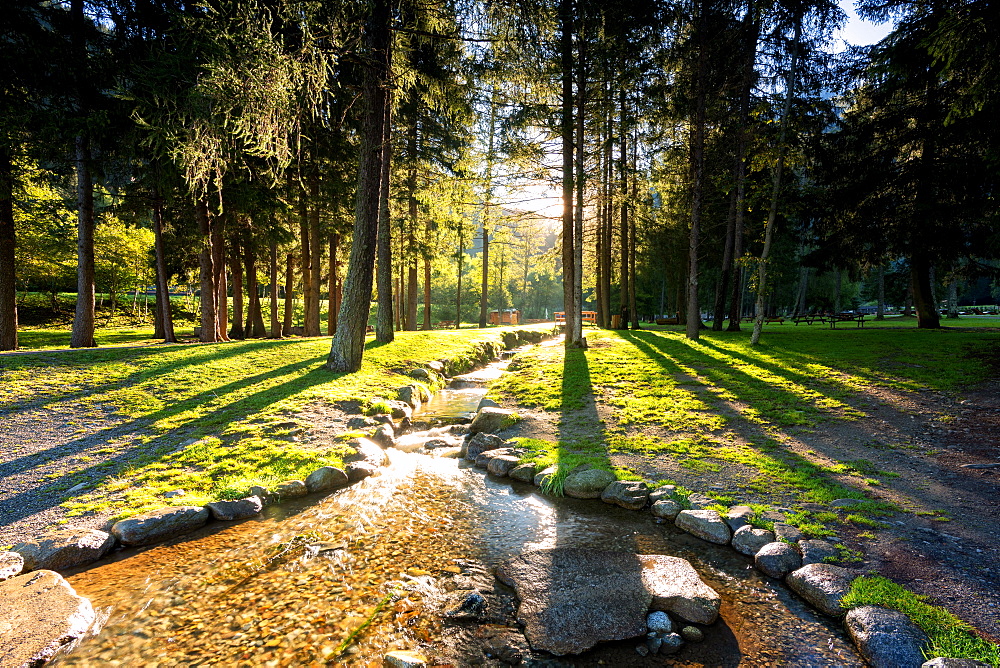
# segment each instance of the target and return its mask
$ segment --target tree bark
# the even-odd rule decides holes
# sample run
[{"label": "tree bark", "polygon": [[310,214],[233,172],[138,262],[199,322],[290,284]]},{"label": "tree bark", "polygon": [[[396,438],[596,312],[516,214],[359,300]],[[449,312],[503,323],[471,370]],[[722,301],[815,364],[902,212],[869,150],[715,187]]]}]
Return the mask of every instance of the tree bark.
[{"label": "tree bark", "polygon": [[238,234],[233,234],[230,246],[230,273],[232,277],[233,307],[233,315],[229,335],[231,339],[245,339],[247,334],[244,328],[244,321],[245,317],[244,306],[245,300],[243,280],[243,270],[239,239]]},{"label": "tree bark", "polygon": [[247,319],[245,328],[248,337],[263,338],[268,335],[263,321],[256,265],[257,259],[257,246],[256,242],[248,231],[244,238],[244,259],[246,270],[246,288],[248,295]]},{"label": "tree bark", "polygon": [[154,196],[152,215],[153,213],[155,251],[156,282],[158,317],[162,329],[161,334],[166,343],[177,342],[172,319],[169,290],[169,283],[166,270],[166,262],[162,226],[163,203],[158,191]]},{"label": "tree bark", "polygon": [[329,280],[327,333],[330,337],[336,332],[337,326],[337,311],[339,307],[338,298],[339,294],[338,255],[340,239],[339,233],[333,233],[329,235]]},{"label": "tree bark", "polygon": [[875,319],[877,321],[881,321],[885,319],[885,269],[884,264],[878,267],[877,282],[877,309]]},{"label": "tree bark", "polygon": [[586,348],[586,342],[582,333],[582,309],[583,235],[586,179],[585,144],[587,85],[587,53],[584,23],[581,18],[579,33],[579,56],[577,60],[576,136],[575,153],[576,172],[574,184],[577,196],[576,209],[574,213],[573,246],[573,282],[572,319],[566,321],[569,327],[571,322],[572,345]]},{"label": "tree bark", "polygon": [[384,113],[384,132],[381,168],[381,176],[376,271],[377,293],[376,340],[383,343],[394,341],[394,323],[392,281],[393,268],[391,242],[391,224],[389,206],[389,191],[392,149],[391,142],[391,98],[387,98]]},{"label": "tree bark", "polygon": [[218,342],[217,329],[217,314],[215,298],[214,272],[211,228],[212,222],[206,199],[202,198],[195,204],[195,217],[198,222],[201,239],[201,249],[199,257],[200,273],[200,302],[201,330],[200,341],[205,342]]},{"label": "tree bark", "polygon": [[695,38],[697,42],[697,61],[695,75],[695,115],[692,125],[692,135],[690,149],[692,194],[689,238],[687,296],[686,337],[691,340],[698,340],[702,324],[699,301],[699,253],[701,214],[704,186],[705,141],[706,125],[706,90],[707,48],[704,21],[705,3],[699,3],[695,29]]},{"label": "tree bark", "polygon": [[0,350],[15,350],[18,346],[18,326],[15,263],[15,252],[16,238],[13,211],[13,188],[14,184],[13,161],[9,144],[5,142],[0,148]]},{"label": "tree bark", "polygon": [[561,73],[562,92],[561,107],[562,167],[562,246],[563,302],[565,339],[566,348],[578,343],[572,339],[577,325],[574,321],[575,280],[574,221],[574,112],[573,81],[573,4],[571,0],[559,0]]},{"label": "tree bark", "polygon": [[300,263],[303,304],[303,319],[301,323],[303,327],[303,335],[305,332],[306,322],[312,309],[311,303],[312,293],[311,285],[312,275],[312,258],[309,229],[309,216],[310,210],[307,192],[300,188],[299,197],[299,211]]},{"label": "tree bark", "polygon": [[938,312],[933,294],[931,275],[932,266],[930,260],[925,256],[915,254],[911,259],[911,283],[914,308],[916,312],[918,328],[940,328],[940,316]]},{"label": "tree bark", "polygon": [[351,372],[360,369],[363,356],[366,327],[371,303],[374,262],[380,203],[382,150],[383,142],[391,136],[384,125],[387,96],[390,43],[390,13],[387,0],[374,0],[372,12],[366,31],[365,42],[371,57],[371,64],[364,69],[363,80],[364,113],[361,131],[361,142],[353,240],[343,299],[338,317],[339,327],[334,336],[326,366],[330,371]]},{"label": "tree bark", "polygon": [[223,231],[225,224],[225,215],[217,219],[216,224],[212,224],[212,245],[215,294],[217,321],[217,341],[228,341],[228,290],[225,267],[225,248]]},{"label": "tree bark", "polygon": [[629,325],[628,299],[630,275],[628,260],[628,245],[629,205],[627,172],[628,156],[627,150],[628,144],[626,125],[626,102],[624,90],[619,95],[620,107],[620,157],[619,166],[620,190],[621,196],[619,237],[620,265],[619,274],[620,278],[619,307],[621,321],[619,325],[621,329],[628,329]]},{"label": "tree bark", "polygon": [[293,316],[293,297],[294,285],[295,263],[295,255],[289,252],[286,257],[286,265],[284,288],[284,304],[282,328],[282,336],[289,336],[291,331]]},{"label": "tree bark", "polygon": [[281,327],[278,315],[278,252],[276,240],[271,240],[269,247],[269,286],[270,308],[270,338],[278,339],[281,338]]},{"label": "tree bark", "polygon": [[307,285],[309,292],[309,298],[306,303],[308,307],[304,315],[304,336],[320,336],[320,289],[322,270],[322,249],[320,229],[319,175],[313,171],[310,177],[309,185],[310,189],[310,204],[308,221],[309,277]]},{"label": "tree bark", "polygon": [[83,134],[76,136],[76,159],[78,228],[77,302],[72,330],[70,348],[96,347],[95,334],[95,260],[94,241],[95,227],[93,189],[93,183],[90,171],[91,152],[88,138]]},{"label": "tree bark", "polygon": [[428,257],[423,257],[424,275],[424,297],[423,330],[428,330],[432,329],[431,322],[431,263]]}]

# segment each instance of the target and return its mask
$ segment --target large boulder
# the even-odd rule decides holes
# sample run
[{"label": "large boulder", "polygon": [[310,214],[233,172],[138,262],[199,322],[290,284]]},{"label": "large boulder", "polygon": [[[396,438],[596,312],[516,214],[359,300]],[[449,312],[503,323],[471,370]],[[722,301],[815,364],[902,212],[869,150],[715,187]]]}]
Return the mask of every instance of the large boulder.
[{"label": "large boulder", "polygon": [[370,440],[382,448],[390,448],[395,446],[395,430],[391,424],[381,424],[372,431],[369,436]]},{"label": "large boulder", "polygon": [[602,501],[632,510],[639,510],[645,506],[649,497],[649,490],[647,484],[641,481],[634,481],[616,480],[606,487],[601,495]]},{"label": "large boulder", "polygon": [[729,528],[716,510],[683,510],[675,517],[675,525],[679,528],[706,541],[723,545],[729,543],[731,536]]},{"label": "large boulder", "polygon": [[4,581],[20,574],[24,567],[24,559],[19,553],[8,551],[0,551],[0,581]]},{"label": "large boulder", "polygon": [[523,464],[519,464],[509,471],[508,476],[513,479],[518,481],[532,483],[537,471],[537,467],[531,463],[525,463]]},{"label": "large boulder", "polygon": [[845,625],[849,636],[860,654],[871,668],[920,668],[925,660],[921,649],[928,641],[926,634],[903,613],[876,606],[867,605],[851,609],[845,619]]},{"label": "large boulder", "polygon": [[487,465],[487,469],[490,474],[500,477],[505,477],[519,464],[520,457],[514,454],[505,454],[491,458]]},{"label": "large boulder", "polygon": [[83,636],[94,622],[95,614],[89,600],[78,595],[63,577],[49,569],[18,576],[0,583],[0,666],[21,667],[41,665],[51,658],[62,646]]},{"label": "large boulder", "polygon": [[280,500],[285,500],[307,496],[309,492],[307,485],[303,480],[294,479],[284,481],[279,483],[274,487],[273,492]]},{"label": "large boulder", "polygon": [[651,514],[659,518],[674,521],[682,509],[679,503],[668,497],[666,498],[661,498],[653,503],[650,509]]},{"label": "large boulder", "polygon": [[652,597],[644,584],[639,556],[631,553],[567,548],[556,548],[529,552],[505,561],[498,566],[497,574],[501,581],[513,587],[520,601],[517,617],[531,646],[557,655],[578,654],[591,648],[599,642],[632,638],[646,633],[646,617]]},{"label": "large boulder", "polygon": [[490,407],[483,407],[476,415],[469,427],[471,433],[495,433],[513,425],[520,420],[519,416],[513,411],[509,409]]},{"label": "large boulder", "polygon": [[749,556],[755,556],[759,550],[769,543],[775,542],[775,536],[773,532],[748,525],[745,525],[734,532],[731,542],[733,548],[742,554]]},{"label": "large boulder", "polygon": [[398,388],[397,393],[398,399],[408,405],[414,410],[416,410],[420,408],[422,404],[420,391],[415,385],[407,385]]},{"label": "large boulder", "polygon": [[763,546],[755,556],[755,567],[767,575],[774,578],[781,579],[787,574],[801,566],[801,558],[796,550],[790,545],[784,542],[776,541]]},{"label": "large boulder", "polygon": [[753,509],[748,506],[734,506],[729,509],[724,519],[734,534],[741,528],[748,525],[754,513]]},{"label": "large boulder", "polygon": [[260,497],[254,495],[237,500],[227,500],[211,502],[206,505],[213,518],[220,521],[233,521],[250,518],[257,515],[261,512],[263,505]]},{"label": "large boulder", "polygon": [[857,577],[857,573],[841,567],[822,563],[812,563],[804,566],[786,575],[786,582],[790,588],[822,613],[834,617],[843,617],[847,612],[839,603],[850,590],[852,581]]},{"label": "large boulder", "polygon": [[347,464],[346,472],[351,483],[356,482],[368,477],[374,476],[378,473],[379,467],[368,461],[358,461]]},{"label": "large boulder", "polygon": [[563,491],[566,496],[581,499],[593,499],[600,498],[607,487],[616,481],[614,473],[600,469],[588,468],[583,470],[576,470],[567,475],[563,483]]},{"label": "large boulder", "polygon": [[773,530],[776,536],[777,540],[788,543],[795,544],[804,539],[803,533],[796,527],[783,522],[774,522],[773,526]]},{"label": "large boulder", "polygon": [[125,545],[140,546],[158,543],[193,531],[205,525],[210,515],[208,508],[191,506],[175,506],[152,511],[118,521],[112,527],[111,534]]},{"label": "large boulder", "polygon": [[488,433],[477,433],[470,436],[466,442],[464,455],[467,460],[475,462],[479,455],[487,451],[498,449],[504,446],[505,441],[501,437]]},{"label": "large boulder", "polygon": [[639,555],[644,585],[652,597],[650,604],[650,609],[668,612],[692,623],[711,624],[717,618],[721,603],[721,596],[702,581],[696,570],[685,559],[664,555]]},{"label": "large boulder", "polygon": [[108,532],[85,528],[70,528],[56,531],[30,540],[13,547],[12,551],[19,553],[24,561],[24,570],[28,571],[45,569],[52,570],[64,570],[98,560],[114,546],[114,539]]},{"label": "large boulder", "polygon": [[323,492],[347,485],[349,482],[346,472],[338,468],[329,466],[324,466],[314,471],[307,476],[304,482],[309,492],[314,493]]}]

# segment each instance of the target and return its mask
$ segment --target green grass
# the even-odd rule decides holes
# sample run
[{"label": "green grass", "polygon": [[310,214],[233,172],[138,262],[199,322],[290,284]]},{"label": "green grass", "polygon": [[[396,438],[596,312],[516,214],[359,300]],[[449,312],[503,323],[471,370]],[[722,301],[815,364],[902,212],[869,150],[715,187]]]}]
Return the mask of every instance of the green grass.
[{"label": "green grass", "polygon": [[855,579],[848,594],[842,600],[842,606],[849,609],[863,605],[877,605],[897,610],[905,614],[928,635],[929,642],[923,653],[927,658],[942,657],[975,659],[1000,668],[1000,647],[976,636],[971,626],[941,608],[927,603],[925,597],[914,593],[883,577],[872,576]]},{"label": "green grass", "polygon": [[[0,355],[0,410],[45,406],[69,416],[96,409],[111,409],[120,431],[136,435],[132,441],[113,438],[109,431],[95,434],[109,438],[102,451],[117,446],[119,451],[109,462],[84,464],[84,468],[53,483],[67,488],[87,477],[98,480],[97,487],[65,504],[72,515],[100,511],[122,516],[173,503],[187,504],[240,496],[254,484],[269,486],[288,478],[301,478],[320,465],[342,465],[344,442],[307,444],[290,440],[289,418],[308,404],[348,401],[368,404],[377,397],[395,397],[394,388],[414,382],[404,373],[414,366],[432,359],[456,359],[458,368],[469,367],[481,357],[482,341],[499,342],[504,329],[396,333],[396,341],[382,346],[369,339],[362,369],[353,374],[333,373],[321,368],[330,346],[329,338],[250,341],[205,345],[94,349],[69,352]],[[184,488],[188,495],[165,501],[163,492]]]}]

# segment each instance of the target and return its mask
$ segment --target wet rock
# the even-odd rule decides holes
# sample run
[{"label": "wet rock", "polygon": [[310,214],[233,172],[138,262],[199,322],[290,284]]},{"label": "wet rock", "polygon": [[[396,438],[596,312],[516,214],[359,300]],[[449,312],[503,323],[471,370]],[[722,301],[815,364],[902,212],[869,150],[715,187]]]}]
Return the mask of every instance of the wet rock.
[{"label": "wet rock", "polygon": [[392,419],[412,418],[412,409],[410,405],[405,402],[397,400],[391,400],[387,402],[391,410],[390,415]]},{"label": "wet rock", "polygon": [[864,501],[860,499],[848,498],[838,499],[833,501],[829,504],[831,508],[848,508],[864,503]]},{"label": "wet rock", "polygon": [[324,466],[314,471],[307,476],[304,482],[309,492],[314,493],[323,492],[347,485],[349,480],[346,472],[338,468],[329,466]]},{"label": "wet rock", "polygon": [[636,653],[643,657],[649,656],[650,651],[646,644],[637,645],[635,649]]},{"label": "wet rock", "polygon": [[689,562],[680,558],[663,555],[639,555],[645,587],[652,597],[649,609],[663,611],[692,623],[709,624],[713,623],[717,617],[721,602],[719,594],[701,580],[697,572]]},{"label": "wet rock", "polygon": [[676,633],[665,634],[662,640],[659,653],[665,655],[671,655],[677,653],[682,648],[684,641],[680,635]]},{"label": "wet rock", "polygon": [[683,638],[685,640],[689,642],[702,642],[704,639],[704,633],[696,627],[692,626],[685,626],[680,629],[680,634]]},{"label": "wet rock", "polygon": [[688,495],[687,500],[691,510],[702,510],[711,505],[714,505],[718,503],[716,500],[702,494],[696,492]]},{"label": "wet rock", "polygon": [[662,644],[662,640],[657,633],[649,633],[647,637],[646,646],[648,649],[650,654],[654,655],[658,653]]},{"label": "wet rock", "polygon": [[658,501],[666,499],[677,500],[673,498],[676,491],[676,485],[663,485],[650,492],[649,503],[654,504]]},{"label": "wet rock", "polygon": [[378,471],[379,467],[366,461],[354,462],[348,464],[346,471],[350,482],[356,482],[368,477],[374,476]]},{"label": "wet rock", "polygon": [[748,506],[735,506],[729,509],[724,519],[732,532],[736,532],[743,527],[749,525],[750,520],[754,513],[753,509]]},{"label": "wet rock", "polygon": [[925,661],[921,649],[928,641],[927,636],[901,612],[876,606],[861,606],[848,611],[845,623],[848,634],[858,651],[871,668],[919,668]]},{"label": "wet rock", "polygon": [[264,506],[274,502],[272,496],[267,489],[259,485],[250,486],[249,492],[249,496],[257,496],[261,501]]},{"label": "wet rock", "polygon": [[976,660],[968,659],[938,657],[922,663],[921,668],[990,668],[989,664]]},{"label": "wet rock", "polygon": [[820,563],[812,563],[787,574],[786,581],[789,587],[814,607],[825,614],[834,617],[840,617],[846,614],[846,610],[841,607],[840,602],[849,591],[853,580],[857,577],[857,573],[841,567]]},{"label": "wet rock", "polygon": [[302,497],[308,495],[309,491],[304,481],[300,480],[288,480],[277,484],[274,488],[273,493],[283,500]]},{"label": "wet rock", "polygon": [[486,468],[490,474],[500,477],[506,477],[518,464],[520,457],[512,454],[508,454],[491,458]]},{"label": "wet rock", "polygon": [[605,488],[601,495],[602,501],[632,510],[639,510],[645,506],[649,497],[649,490],[647,484],[641,481],[633,481],[615,480]]},{"label": "wet rock", "polygon": [[775,542],[775,536],[773,532],[747,525],[735,531],[731,542],[734,549],[742,554],[749,556],[755,556],[759,550],[769,543]]},{"label": "wet rock", "polygon": [[376,423],[373,419],[363,416],[356,416],[347,420],[346,425],[347,428],[353,430],[364,430],[375,425]]},{"label": "wet rock", "polygon": [[779,579],[801,566],[801,559],[797,551],[791,545],[777,540],[762,547],[755,556],[755,567],[767,575]]},{"label": "wet rock", "polygon": [[728,544],[731,538],[729,527],[722,519],[718,512],[714,510],[682,510],[675,519],[675,526],[701,539],[717,544]]},{"label": "wet rock", "polygon": [[391,424],[382,424],[371,432],[369,439],[382,448],[392,448],[395,444],[395,431]]},{"label": "wet rock", "polygon": [[423,446],[425,450],[432,450],[442,448],[453,447],[457,444],[444,438],[433,438],[424,442]]},{"label": "wet rock", "polygon": [[423,655],[417,652],[405,650],[398,650],[387,653],[384,657],[383,661],[385,666],[392,668],[425,668],[428,664],[427,658]]},{"label": "wet rock", "polygon": [[191,506],[177,506],[152,511],[118,521],[111,528],[112,535],[125,545],[139,546],[153,544],[167,540],[176,536],[188,533],[204,526],[209,519],[210,513],[207,508]]},{"label": "wet rock", "polygon": [[263,505],[259,497],[255,496],[250,496],[239,500],[210,502],[205,506],[209,511],[214,519],[221,521],[234,521],[244,519],[258,515],[261,511]]},{"label": "wet rock", "polygon": [[669,520],[673,522],[682,509],[678,503],[669,497],[659,499],[652,504],[650,511],[653,516]]},{"label": "wet rock", "polygon": [[24,567],[24,559],[19,553],[8,551],[0,551],[0,581],[5,581],[20,574]]},{"label": "wet rock", "polygon": [[477,407],[477,412],[485,408],[500,408],[502,407],[499,403],[492,399],[486,397],[482,397]]},{"label": "wet rock", "polygon": [[774,522],[773,529],[777,540],[793,544],[797,543],[805,537],[798,528],[782,522]]},{"label": "wet rock", "polygon": [[388,463],[388,456],[384,450],[376,443],[366,438],[357,438],[348,443],[354,450],[354,452],[343,457],[344,463],[363,462],[377,468]]},{"label": "wet rock", "polygon": [[555,466],[549,466],[536,473],[533,479],[533,484],[537,487],[542,488],[550,478],[558,472],[558,468]]},{"label": "wet rock", "polygon": [[643,583],[641,564],[638,556],[631,553],[565,548],[527,552],[500,564],[496,573],[501,581],[513,587],[520,601],[517,617],[532,648],[560,655],[580,653],[603,641],[632,638],[646,633],[646,614],[652,597]]},{"label": "wet rock", "polygon": [[420,393],[418,388],[413,385],[408,385],[397,388],[397,395],[399,400],[407,404],[412,410],[416,410],[420,408],[422,404]]},{"label": "wet rock", "polygon": [[64,570],[98,560],[114,546],[114,538],[108,533],[94,529],[80,528],[71,528],[59,530],[14,546],[11,550],[18,553],[23,557],[25,571],[45,569],[52,570]]},{"label": "wet rock", "polygon": [[509,471],[508,476],[513,479],[523,482],[532,483],[537,471],[537,467],[533,464],[529,463],[519,464]]},{"label": "wet rock", "polygon": [[494,433],[502,430],[514,424],[520,420],[519,416],[512,410],[492,407],[486,407],[478,411],[469,428],[471,433]]},{"label": "wet rock", "polygon": [[409,373],[410,377],[420,380],[428,381],[432,381],[433,379],[429,370],[425,368],[414,368]]},{"label": "wet rock", "polygon": [[503,447],[505,440],[495,435],[488,433],[476,433],[467,439],[466,451],[464,456],[468,460],[474,462],[481,453]]},{"label": "wet rock", "polygon": [[461,620],[482,620],[486,617],[489,607],[487,599],[477,590],[456,590],[447,597],[444,609],[444,615],[449,618]]},{"label": "wet rock", "polygon": [[664,611],[653,611],[647,617],[646,624],[650,632],[661,633],[669,633],[673,631],[673,623],[669,616]]},{"label": "wet rock", "polygon": [[0,583],[0,665],[15,667],[37,666],[47,661],[64,645],[83,636],[94,622],[95,614],[89,600],[78,595],[62,576],[50,570],[39,571],[18,576]]},{"label": "wet rock", "polygon": [[823,540],[803,540],[799,542],[799,548],[802,555],[802,561],[803,565],[818,563],[827,563],[837,558],[838,553],[833,544]]},{"label": "wet rock", "polygon": [[582,469],[579,467],[567,475],[563,484],[563,491],[566,496],[581,499],[593,499],[600,498],[607,487],[616,481],[615,475],[609,471],[593,468]]}]

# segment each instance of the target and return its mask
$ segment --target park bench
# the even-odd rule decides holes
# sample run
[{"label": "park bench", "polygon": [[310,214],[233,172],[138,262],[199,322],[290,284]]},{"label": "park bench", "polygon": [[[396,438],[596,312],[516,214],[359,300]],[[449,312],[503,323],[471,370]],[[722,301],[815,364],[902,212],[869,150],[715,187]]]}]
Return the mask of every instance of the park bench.
[{"label": "park bench", "polygon": [[437,329],[449,329],[454,328],[454,321],[439,321],[436,326]]},{"label": "park bench", "polygon": [[817,313],[809,313],[805,314],[796,314],[791,317],[792,320],[796,325],[802,322],[810,325],[817,321],[822,323],[826,321],[824,315]]}]

